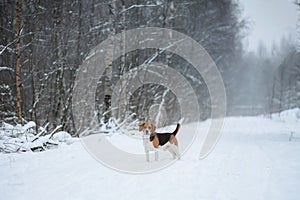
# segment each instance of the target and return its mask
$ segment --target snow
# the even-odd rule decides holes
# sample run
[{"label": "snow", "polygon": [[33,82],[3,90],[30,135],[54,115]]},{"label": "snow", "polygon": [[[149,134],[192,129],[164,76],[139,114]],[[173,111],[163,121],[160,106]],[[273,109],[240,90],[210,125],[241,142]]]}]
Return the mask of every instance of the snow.
[{"label": "snow", "polygon": [[2,71],[6,70],[14,72],[14,70],[12,68],[4,66],[0,66],[0,71]]},{"label": "snow", "polygon": [[13,153],[31,151],[35,151],[39,150],[40,151],[48,149],[55,147],[61,143],[71,144],[73,141],[73,139],[69,133],[61,131],[62,132],[56,132],[61,126],[56,127],[51,133],[47,133],[46,128],[48,124],[44,127],[39,127],[40,132],[36,132],[35,128],[37,123],[30,121],[23,126],[19,124],[14,126],[3,122],[0,127],[0,153]]},{"label": "snow", "polygon": [[22,127],[24,131],[28,130],[28,129],[36,127],[36,123],[32,121],[29,122]]},{"label": "snow", "polygon": [[29,122],[23,126],[19,125],[14,126],[4,122],[2,122],[2,126],[0,128],[0,139],[2,139],[4,137],[17,137],[21,136],[25,134],[30,134],[32,133],[30,129],[35,127],[36,126],[35,122],[29,121],[31,122]]},{"label": "snow", "polygon": [[71,135],[67,132],[63,131],[58,131],[60,132],[55,133],[52,138],[54,141],[61,142],[69,144],[72,144],[73,143],[73,139]]},{"label": "snow", "polygon": [[[198,159],[201,146],[211,120],[200,123],[200,133],[190,148],[183,155],[181,159],[168,167],[153,173],[135,175],[119,172],[106,167],[97,161],[85,150],[79,138],[70,145],[62,144],[58,148],[36,153],[28,152],[20,154],[0,154],[0,199],[28,199],[32,200],[39,199],[51,200],[56,199],[140,199],[205,199],[209,200],[220,199],[251,199],[262,200],[266,199],[279,200],[299,200],[300,175],[300,128],[299,109],[295,109],[274,115],[270,119],[263,116],[249,117],[229,117],[225,119],[222,136],[216,147],[208,157],[203,160]],[[127,152],[143,153],[142,141],[138,139],[138,132],[130,137],[124,134],[115,134],[108,137],[111,142]],[[182,128],[178,135],[179,143],[184,142],[185,134],[189,134],[189,130],[195,128],[196,124],[183,124]],[[167,153],[165,157],[160,157],[160,162],[170,158]],[[289,142],[290,133],[294,131],[294,137]],[[59,133],[58,139],[66,133]],[[155,164],[152,160],[148,165]],[[136,162],[145,162],[143,159]]]}]

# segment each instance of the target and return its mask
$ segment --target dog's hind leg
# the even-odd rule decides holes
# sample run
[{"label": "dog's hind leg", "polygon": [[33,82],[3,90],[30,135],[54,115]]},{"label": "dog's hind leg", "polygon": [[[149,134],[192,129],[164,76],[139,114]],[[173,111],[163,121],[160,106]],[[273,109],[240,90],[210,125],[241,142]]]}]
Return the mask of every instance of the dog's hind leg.
[{"label": "dog's hind leg", "polygon": [[174,160],[175,158],[176,160],[176,153],[172,150],[174,149],[170,148],[168,149],[171,154],[172,154]]},{"label": "dog's hind leg", "polygon": [[179,151],[178,146],[174,145],[174,151],[178,159],[181,159],[181,156]]},{"label": "dog's hind leg", "polygon": [[172,152],[174,160],[176,157],[179,159],[181,158],[178,147],[176,145],[172,144],[171,144],[169,148]]},{"label": "dog's hind leg", "polygon": [[173,157],[174,160],[176,157],[176,153],[174,151],[172,145],[174,144],[170,144],[169,142],[167,143],[163,146],[163,150],[166,150],[164,151],[168,150]]}]

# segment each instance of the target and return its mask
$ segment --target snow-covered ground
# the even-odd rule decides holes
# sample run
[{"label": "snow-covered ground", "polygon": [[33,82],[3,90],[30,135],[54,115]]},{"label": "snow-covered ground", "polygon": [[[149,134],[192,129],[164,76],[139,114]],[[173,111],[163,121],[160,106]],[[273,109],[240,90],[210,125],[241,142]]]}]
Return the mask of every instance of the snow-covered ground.
[{"label": "snow-covered ground", "polygon": [[[198,137],[181,159],[165,169],[152,173],[136,175],[121,173],[106,167],[94,159],[85,149],[79,139],[70,145],[64,144],[55,149],[36,153],[6,154],[0,154],[0,200],[7,200],[26,199],[30,200],[77,199],[140,199],[197,199],[205,199],[209,200],[216,199],[237,199],[262,200],[266,199],[279,200],[299,200],[300,174],[300,111],[296,109],[282,113],[280,117],[275,114],[271,120],[262,116],[254,117],[230,117],[226,118],[221,139],[210,155],[202,161],[198,159],[199,153],[203,140],[202,134]],[[117,134],[109,137],[110,142],[130,151],[143,153],[142,141],[130,138],[122,134]],[[194,125],[184,124],[178,136],[180,141]],[[205,130],[210,124],[209,120],[200,124],[200,130]],[[295,133],[290,140],[291,132]],[[170,159],[164,157],[160,159]],[[149,165],[153,164],[153,160]]]}]

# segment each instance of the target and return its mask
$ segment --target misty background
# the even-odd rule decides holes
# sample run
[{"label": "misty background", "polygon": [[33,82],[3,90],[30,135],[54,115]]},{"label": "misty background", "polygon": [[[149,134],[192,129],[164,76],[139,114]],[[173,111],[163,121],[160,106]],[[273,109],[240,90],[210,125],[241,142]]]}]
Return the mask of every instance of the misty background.
[{"label": "misty background", "polygon": [[[224,82],[227,96],[227,115],[267,115],[300,106],[300,35],[297,31],[297,11],[299,7],[296,1],[274,1],[224,0],[213,1],[199,0],[83,0],[68,1],[64,0],[22,0],[20,6],[20,13],[17,9],[18,1],[10,0],[0,0],[0,36],[0,121],[11,123],[18,123],[16,87],[21,89],[21,108],[22,122],[35,121],[39,127],[48,124],[47,128],[52,129],[58,125],[62,125],[63,129],[75,134],[76,130],[72,115],[72,91],[77,70],[87,56],[90,50],[110,36],[130,29],[142,27],[154,27],[169,28],[190,36],[204,47],[218,66]],[[125,72],[149,61],[164,63],[182,74],[189,82],[196,92],[201,110],[199,114],[203,120],[210,117],[210,97],[205,83],[202,78],[191,65],[180,57],[164,51],[157,54],[157,49],[136,50],[117,58],[113,58],[113,46],[109,51],[111,63],[105,69],[105,73],[99,79],[96,97],[97,120],[100,126],[107,124],[113,116],[120,123],[127,121],[156,119],[163,122],[161,126],[173,123],[180,117],[180,109],[174,93],[161,85],[151,84],[144,85],[132,94],[128,103],[126,116],[112,115],[111,99],[113,86]],[[20,46],[20,73],[21,84],[16,84],[16,69],[18,57],[16,47],[18,42]],[[17,34],[16,27],[20,18],[20,29]],[[160,117],[152,117],[159,113]]]}]

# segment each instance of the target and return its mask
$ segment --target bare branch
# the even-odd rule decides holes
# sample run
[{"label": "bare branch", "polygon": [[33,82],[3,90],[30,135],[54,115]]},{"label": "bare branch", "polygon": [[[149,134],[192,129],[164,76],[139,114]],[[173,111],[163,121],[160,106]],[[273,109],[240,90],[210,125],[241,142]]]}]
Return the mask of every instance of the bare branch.
[{"label": "bare branch", "polygon": [[137,8],[152,7],[162,6],[160,5],[162,4],[150,4],[146,5],[132,5],[129,7],[120,12],[119,14],[122,14],[132,9]]}]

